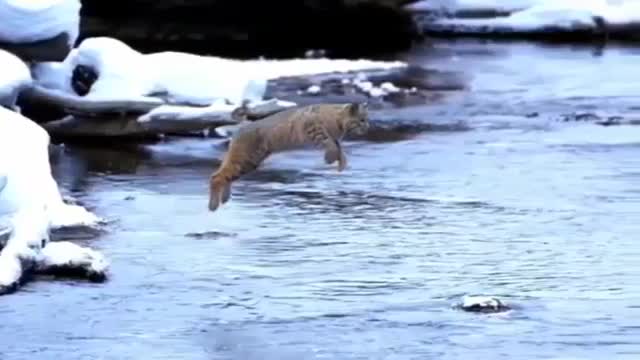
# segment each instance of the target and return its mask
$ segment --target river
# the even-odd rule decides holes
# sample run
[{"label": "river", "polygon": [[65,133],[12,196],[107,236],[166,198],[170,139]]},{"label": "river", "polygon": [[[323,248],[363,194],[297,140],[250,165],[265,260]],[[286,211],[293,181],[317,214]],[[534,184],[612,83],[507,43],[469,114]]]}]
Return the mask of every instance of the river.
[{"label": "river", "polygon": [[[64,190],[110,222],[102,231],[65,234],[104,253],[112,261],[112,279],[102,284],[68,281],[32,281],[14,294],[0,298],[0,359],[192,359],[395,359],[640,359],[640,249],[636,244],[640,230],[640,127],[559,121],[563,115],[584,111],[633,117],[640,109],[639,49],[613,46],[603,50],[574,46],[544,46],[527,43],[441,42],[401,56],[407,60],[433,68],[461,72],[468,80],[468,90],[452,93],[428,105],[374,113],[375,118],[443,124],[466,123],[466,127],[446,126],[391,141],[352,141],[345,143],[350,169],[340,174],[322,162],[321,151],[299,150],[272,156],[261,170],[234,184],[232,200],[214,214],[207,211],[207,179],[222,151],[213,140],[191,139],[137,148],[104,149],[68,146],[53,158],[56,176]],[[515,307],[511,312],[490,315],[464,312],[451,307],[465,294],[495,295]]]}]

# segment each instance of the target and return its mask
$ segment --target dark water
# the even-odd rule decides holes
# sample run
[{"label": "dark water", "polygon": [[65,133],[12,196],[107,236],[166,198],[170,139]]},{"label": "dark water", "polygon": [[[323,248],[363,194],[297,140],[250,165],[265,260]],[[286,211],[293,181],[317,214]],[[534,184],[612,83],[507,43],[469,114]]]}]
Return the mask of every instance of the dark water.
[{"label": "dark water", "polygon": [[[206,211],[206,181],[221,151],[211,140],[190,140],[147,147],[146,151],[67,148],[56,160],[56,174],[66,190],[100,215],[113,220],[105,232],[83,242],[104,252],[112,262],[112,279],[104,284],[35,280],[13,295],[0,298],[0,359],[569,359],[640,359],[640,248],[637,243],[640,226],[640,127],[603,127],[592,123],[556,121],[563,114],[585,111],[633,117],[639,108],[638,49],[610,48],[599,54],[595,49],[509,44],[438,43],[435,50],[416,51],[407,58],[427,66],[464,72],[469,78],[469,91],[453,93],[428,106],[373,114],[376,119],[452,124],[464,121],[469,130],[428,132],[389,142],[347,142],[350,169],[342,174],[323,164],[320,151],[296,151],[271,157],[262,170],[234,185],[232,201],[214,215]],[[516,305],[514,312],[496,315],[469,314],[450,308],[463,294],[490,294]]]}]

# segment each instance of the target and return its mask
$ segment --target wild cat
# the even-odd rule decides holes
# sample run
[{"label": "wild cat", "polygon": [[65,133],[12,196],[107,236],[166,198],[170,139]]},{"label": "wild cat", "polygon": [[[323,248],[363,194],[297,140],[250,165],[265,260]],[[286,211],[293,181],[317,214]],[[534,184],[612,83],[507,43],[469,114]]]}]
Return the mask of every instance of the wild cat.
[{"label": "wild cat", "polygon": [[368,108],[366,104],[352,103],[348,104],[317,104],[288,109],[241,127],[231,139],[228,150],[219,168],[210,176],[209,203],[209,211],[215,211],[230,199],[231,193],[231,184],[242,176],[257,169],[266,158],[273,153],[302,147],[306,145],[315,145],[324,148],[324,159],[327,164],[338,162],[337,171],[341,172],[347,167],[347,159],[341,147],[340,141],[346,134],[363,135],[369,130]]}]

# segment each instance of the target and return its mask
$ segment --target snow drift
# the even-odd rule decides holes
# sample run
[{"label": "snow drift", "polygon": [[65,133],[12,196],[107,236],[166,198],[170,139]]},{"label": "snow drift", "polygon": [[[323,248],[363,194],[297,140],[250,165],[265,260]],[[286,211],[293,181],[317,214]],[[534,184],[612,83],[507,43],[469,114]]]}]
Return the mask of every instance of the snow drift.
[{"label": "snow drift", "polygon": [[238,105],[244,100],[263,100],[268,80],[289,76],[302,76],[323,73],[357,71],[361,70],[390,69],[405,66],[403,62],[388,62],[360,60],[299,59],[289,60],[238,60],[176,52],[165,52],[142,54],[117,39],[103,37],[85,39],[62,63],[49,62],[36,65],[33,69],[34,78],[40,86],[73,94],[72,79],[73,71],[80,65],[93,69],[98,77],[85,97],[93,99],[142,99],[152,96],[161,96],[175,103],[184,103],[205,106],[220,100],[225,100]]},{"label": "snow drift", "polygon": [[85,274],[104,274],[108,264],[101,254],[72,244],[56,243],[48,251],[50,230],[70,226],[89,226],[97,224],[101,219],[80,206],[67,204],[63,201],[56,182],[51,173],[48,150],[49,144],[49,136],[46,131],[32,121],[13,111],[0,106],[0,214],[10,229],[8,240],[0,246],[0,295],[15,290],[26,272],[47,271],[64,267],[82,269]]},{"label": "snow drift", "polygon": [[0,41],[11,43],[26,43],[50,39],[62,33],[67,33],[69,37],[69,45],[73,46],[78,36],[79,31],[80,13],[81,4],[79,0],[1,0],[0,6]]},{"label": "snow drift", "polygon": [[2,64],[3,70],[0,74],[0,105],[10,108],[15,108],[16,99],[20,91],[32,83],[30,71],[24,62],[14,55],[1,49],[0,52],[0,64]]}]

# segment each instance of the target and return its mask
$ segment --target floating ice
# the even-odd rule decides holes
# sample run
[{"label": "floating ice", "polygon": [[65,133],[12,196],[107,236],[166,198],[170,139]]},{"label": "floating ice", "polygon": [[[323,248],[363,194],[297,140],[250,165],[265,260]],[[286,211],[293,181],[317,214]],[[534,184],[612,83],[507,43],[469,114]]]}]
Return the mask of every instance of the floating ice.
[{"label": "floating ice", "polygon": [[81,5],[79,0],[1,0],[0,6],[0,41],[12,43],[26,43],[49,39],[66,32],[69,36],[69,45],[73,46],[78,36],[79,31],[80,11]]}]

